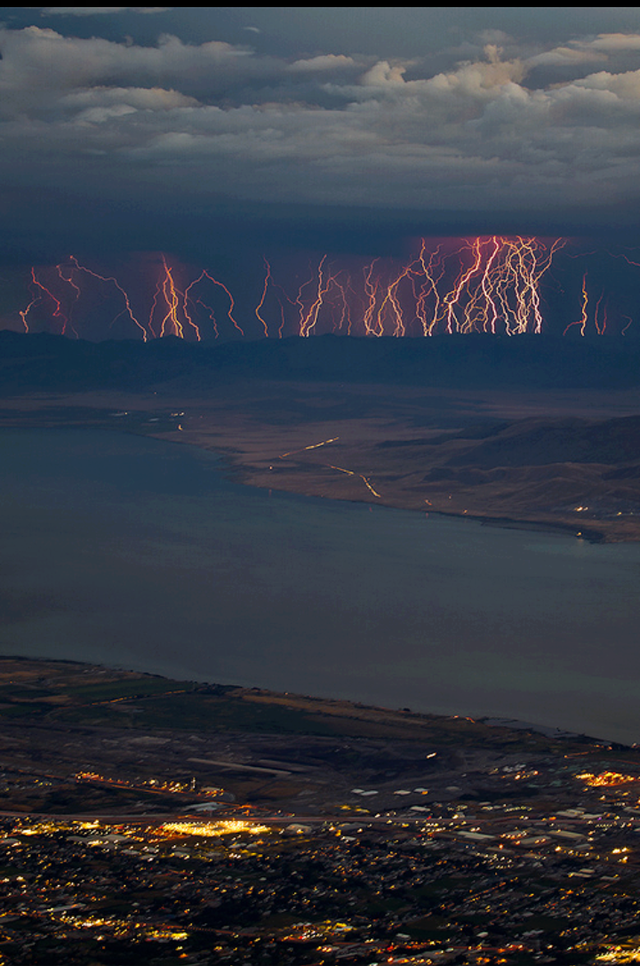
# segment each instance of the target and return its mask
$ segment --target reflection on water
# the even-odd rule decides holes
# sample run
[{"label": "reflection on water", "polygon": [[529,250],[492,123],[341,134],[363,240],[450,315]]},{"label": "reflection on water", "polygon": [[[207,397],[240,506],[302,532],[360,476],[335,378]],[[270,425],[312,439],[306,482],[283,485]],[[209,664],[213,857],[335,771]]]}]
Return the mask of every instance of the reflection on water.
[{"label": "reflection on water", "polygon": [[413,710],[520,718],[629,742],[640,740],[638,617],[639,545],[594,546],[565,536],[494,528],[410,512],[273,493],[239,486],[224,479],[215,456],[192,448],[113,433],[79,430],[6,430],[0,433],[0,482],[3,492],[0,611],[3,653],[101,662],[190,678],[336,696]]}]

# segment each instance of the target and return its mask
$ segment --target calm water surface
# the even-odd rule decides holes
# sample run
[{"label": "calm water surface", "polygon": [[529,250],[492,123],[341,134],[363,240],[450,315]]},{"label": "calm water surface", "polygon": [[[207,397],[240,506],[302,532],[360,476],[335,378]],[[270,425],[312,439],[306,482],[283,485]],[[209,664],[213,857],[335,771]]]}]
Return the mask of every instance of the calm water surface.
[{"label": "calm water surface", "polygon": [[79,430],[7,430],[0,432],[0,472],[2,533],[0,603],[2,653],[74,659],[125,666],[174,676],[340,697],[434,712],[511,717],[629,742],[640,741],[640,583],[640,545],[594,546],[567,536],[483,527],[474,522],[263,491],[233,484],[222,476],[216,456],[188,447],[114,433]]}]

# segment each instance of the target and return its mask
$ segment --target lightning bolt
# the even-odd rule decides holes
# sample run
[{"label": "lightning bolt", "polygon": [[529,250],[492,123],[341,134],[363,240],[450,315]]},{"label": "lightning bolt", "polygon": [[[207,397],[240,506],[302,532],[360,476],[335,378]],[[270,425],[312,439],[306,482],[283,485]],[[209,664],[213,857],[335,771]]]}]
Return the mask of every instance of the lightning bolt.
[{"label": "lightning bolt", "polygon": [[267,293],[269,282],[271,275],[271,266],[265,256],[264,261],[266,271],[263,288],[260,300],[255,310],[255,314],[261,324],[262,324],[265,336],[268,337],[268,328],[266,322],[260,313],[264,305]]},{"label": "lightning bolt", "polygon": [[580,319],[570,323],[566,327],[563,333],[564,336],[572,326],[576,325],[580,326],[580,333],[584,338],[586,326],[588,321],[588,301],[589,303],[586,278],[587,280],[587,275],[586,272],[583,276],[582,287],[582,313]]},{"label": "lightning bolt", "polygon": [[124,301],[124,309],[112,320],[111,326],[121,314],[127,314],[131,321],[139,331],[143,341],[147,341],[147,332],[134,315],[131,306],[130,300],[127,293],[114,276],[104,276],[87,268],[86,266],[80,265],[75,256],[71,255],[70,260],[72,264],[77,270],[106,283],[112,283],[122,296]]}]

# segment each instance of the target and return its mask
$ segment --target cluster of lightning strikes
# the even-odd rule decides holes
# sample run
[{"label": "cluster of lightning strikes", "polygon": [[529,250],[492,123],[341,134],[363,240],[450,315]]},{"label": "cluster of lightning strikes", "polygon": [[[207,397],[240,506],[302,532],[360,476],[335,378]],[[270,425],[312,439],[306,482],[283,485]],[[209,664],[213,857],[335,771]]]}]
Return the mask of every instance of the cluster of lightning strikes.
[{"label": "cluster of lightning strikes", "polygon": [[[194,341],[244,336],[255,337],[311,336],[330,332],[358,336],[430,336],[438,334],[499,333],[510,335],[542,332],[544,324],[542,282],[551,272],[556,254],[567,245],[568,239],[496,235],[442,240],[422,239],[411,257],[403,263],[379,257],[353,268],[321,255],[302,278],[277,281],[271,263],[264,257],[263,272],[251,311],[244,308],[241,327],[234,297],[225,283],[205,269],[195,272],[165,255],[156,256],[128,291],[115,275],[98,272],[72,256],[54,267],[31,269],[29,301],[18,311],[24,331],[51,331],[80,338],[129,337],[146,341],[170,335]],[[576,328],[584,336],[589,325],[600,336],[607,330],[609,308],[603,292],[590,293],[585,272],[575,318],[570,320],[564,331]],[[95,324],[99,309],[102,329],[96,336]],[[632,321],[625,316],[623,333]]]},{"label": "cluster of lightning strikes", "polygon": [[184,339],[202,340],[201,318],[206,317],[214,337],[219,335],[216,312],[211,304],[212,293],[221,290],[224,295],[224,315],[230,326],[242,337],[245,333],[234,317],[235,300],[226,285],[204,269],[185,283],[178,281],[178,275],[185,275],[180,266],[173,265],[165,255],[161,255],[148,305],[142,310],[133,307],[134,300],[115,276],[102,274],[81,263],[72,254],[68,260],[38,274],[35,268],[31,269],[31,298],[25,308],[19,311],[25,331],[30,332],[32,318],[48,314],[59,334],[82,337],[84,328],[82,318],[93,314],[106,303],[113,314],[108,321],[105,335],[109,337],[120,322],[119,331],[146,341],[171,335]]}]

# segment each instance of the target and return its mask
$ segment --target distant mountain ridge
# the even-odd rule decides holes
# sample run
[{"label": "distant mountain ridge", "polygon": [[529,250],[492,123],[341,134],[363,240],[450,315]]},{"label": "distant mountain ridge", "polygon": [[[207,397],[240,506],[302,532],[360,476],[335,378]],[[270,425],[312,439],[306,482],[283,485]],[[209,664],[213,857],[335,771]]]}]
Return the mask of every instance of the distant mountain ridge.
[{"label": "distant mountain ridge", "polygon": [[329,335],[219,344],[188,343],[173,336],[145,343],[124,340],[95,343],[47,334],[26,334],[0,330],[0,393],[10,394],[34,391],[72,392],[106,388],[131,391],[163,387],[202,394],[213,384],[238,379],[253,379],[370,383],[463,389],[467,388],[616,389],[640,386],[640,342],[620,338],[562,339],[546,336],[444,335],[426,339],[364,338]]}]

